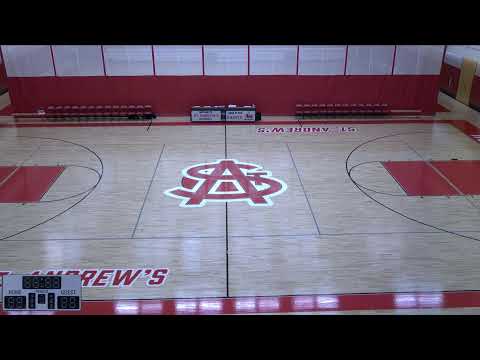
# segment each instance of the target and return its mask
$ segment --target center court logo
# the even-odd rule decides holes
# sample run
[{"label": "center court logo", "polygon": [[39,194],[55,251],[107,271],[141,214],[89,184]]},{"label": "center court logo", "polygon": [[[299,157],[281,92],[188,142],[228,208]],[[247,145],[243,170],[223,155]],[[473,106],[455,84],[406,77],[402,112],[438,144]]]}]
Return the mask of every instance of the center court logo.
[{"label": "center court logo", "polygon": [[287,189],[287,185],[282,181],[273,177],[270,171],[262,170],[261,166],[249,163],[244,163],[234,159],[221,159],[211,163],[207,163],[197,164],[182,170],[182,175],[181,186],[166,190],[164,194],[171,197],[181,199],[180,207],[203,207],[208,201],[221,202],[246,201],[251,206],[272,206],[273,204],[271,197],[276,196],[282,193]]}]

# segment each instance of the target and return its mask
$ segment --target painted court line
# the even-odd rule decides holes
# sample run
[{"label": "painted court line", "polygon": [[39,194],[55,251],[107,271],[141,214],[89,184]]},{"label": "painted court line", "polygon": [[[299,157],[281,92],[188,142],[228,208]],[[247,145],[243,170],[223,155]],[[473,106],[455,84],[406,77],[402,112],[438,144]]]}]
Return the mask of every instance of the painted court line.
[{"label": "painted court line", "polygon": [[0,187],[9,179],[18,168],[19,167],[13,166],[0,166]]},{"label": "painted court line", "polygon": [[320,229],[311,205],[303,184],[300,174],[297,167],[290,148],[287,142],[286,144],[287,148],[293,165],[294,165],[295,170],[299,181],[306,200],[315,225],[319,236],[320,235],[321,235]]},{"label": "painted court line", "polygon": [[[0,124],[0,128],[24,128],[63,127],[122,127],[126,126],[137,127],[145,127],[150,123],[130,122],[115,122],[75,123],[62,123],[40,122],[38,123],[16,123]],[[312,120],[303,122],[304,125],[311,124],[316,125],[323,124],[325,125],[332,124],[415,124],[450,123],[450,120],[416,119],[399,119],[377,120],[367,120],[338,119],[334,120]],[[298,125],[298,120],[276,121],[261,121],[249,123],[241,122],[191,122],[189,121],[155,122],[151,124],[152,127],[159,126],[223,126],[227,125],[250,126],[279,125]]]},{"label": "painted court line", "polygon": [[151,187],[157,172],[159,164],[165,148],[165,144],[163,144],[162,149],[159,156],[155,166],[155,168],[146,193],[140,210],[137,219],[134,229],[131,236],[132,239],[135,238],[135,234],[137,230],[138,225],[140,221],[141,216],[143,212],[146,201],[148,196],[150,192]]}]

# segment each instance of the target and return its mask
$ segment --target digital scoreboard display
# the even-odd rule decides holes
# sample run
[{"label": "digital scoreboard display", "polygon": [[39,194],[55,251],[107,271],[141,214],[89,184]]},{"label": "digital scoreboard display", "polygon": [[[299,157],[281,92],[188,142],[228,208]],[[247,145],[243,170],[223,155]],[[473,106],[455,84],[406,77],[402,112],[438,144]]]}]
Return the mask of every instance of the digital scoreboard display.
[{"label": "digital scoreboard display", "polygon": [[81,307],[81,279],[79,275],[58,275],[54,276],[46,275],[5,275],[3,278],[2,292],[3,304],[3,310],[37,310],[41,311],[62,310],[78,311]]},{"label": "digital scoreboard display", "polygon": [[22,288],[25,289],[61,289],[61,276],[22,276]]}]

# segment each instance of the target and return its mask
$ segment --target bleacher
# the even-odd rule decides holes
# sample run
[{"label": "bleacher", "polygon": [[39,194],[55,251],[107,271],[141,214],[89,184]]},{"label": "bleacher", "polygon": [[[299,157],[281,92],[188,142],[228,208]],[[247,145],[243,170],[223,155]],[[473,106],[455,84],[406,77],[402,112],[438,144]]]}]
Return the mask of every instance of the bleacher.
[{"label": "bleacher", "polygon": [[391,113],[388,104],[322,104],[310,103],[308,104],[296,104],[296,116],[304,118],[308,117],[325,116],[360,115],[387,115]]},{"label": "bleacher", "polygon": [[124,118],[133,120],[138,119],[154,119],[156,115],[153,110],[151,105],[53,105],[48,106],[43,117],[49,120],[67,120],[72,119],[95,120],[110,118],[119,119]]}]

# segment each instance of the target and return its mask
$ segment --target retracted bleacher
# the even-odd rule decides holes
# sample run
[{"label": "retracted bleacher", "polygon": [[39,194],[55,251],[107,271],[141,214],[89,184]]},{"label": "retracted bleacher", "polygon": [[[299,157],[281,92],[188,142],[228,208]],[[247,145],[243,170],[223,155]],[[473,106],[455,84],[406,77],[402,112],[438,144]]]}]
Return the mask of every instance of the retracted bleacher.
[{"label": "retracted bleacher", "polygon": [[16,118],[25,118],[29,119],[33,118],[37,118],[56,121],[81,120],[85,120],[126,119],[132,120],[153,119],[157,116],[153,110],[151,105],[50,105],[44,110],[40,110],[36,113],[15,113],[12,115]]},{"label": "retracted bleacher", "polygon": [[53,105],[48,106],[43,117],[50,120],[64,120],[75,119],[94,120],[112,118],[117,119],[121,119],[123,118],[132,120],[139,119],[154,119],[156,115],[153,110],[151,105]]},{"label": "retracted bleacher", "polygon": [[296,104],[296,108],[295,115],[303,118],[329,115],[333,116],[350,115],[389,115],[391,112],[390,108],[388,104],[334,104],[308,103],[306,104],[302,103],[300,104]]}]

